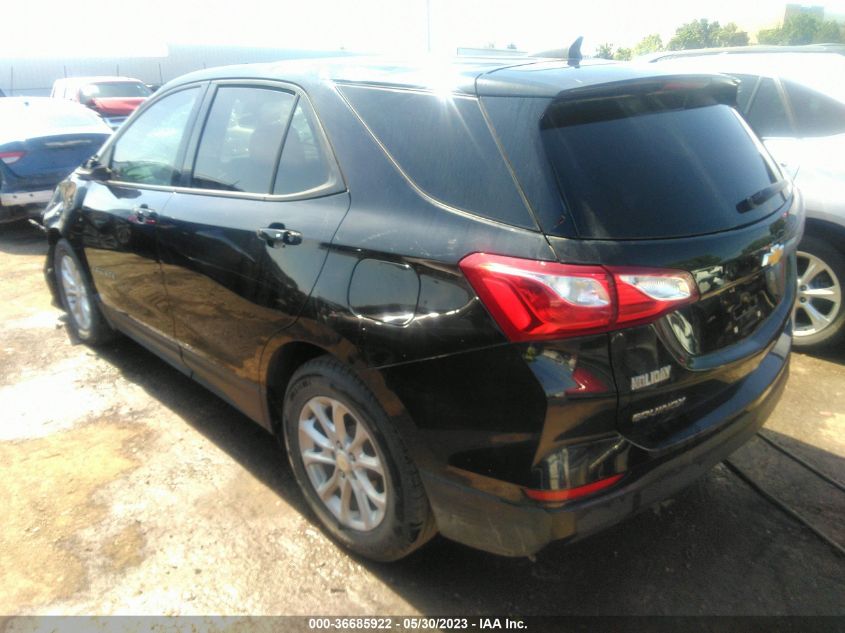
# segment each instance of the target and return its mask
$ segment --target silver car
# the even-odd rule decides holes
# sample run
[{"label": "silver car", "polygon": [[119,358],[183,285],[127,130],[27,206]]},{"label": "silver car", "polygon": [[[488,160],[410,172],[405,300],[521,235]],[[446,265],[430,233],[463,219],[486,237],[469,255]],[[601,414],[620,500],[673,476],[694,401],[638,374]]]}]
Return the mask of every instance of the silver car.
[{"label": "silver car", "polygon": [[679,56],[652,57],[651,62],[688,71],[720,72],[740,79],[738,106],[750,125],[803,193],[807,212],[806,232],[798,253],[798,298],[794,314],[794,345],[806,349],[830,345],[845,338],[845,308],[843,304],[843,283],[845,279],[845,55],[819,52],[774,52],[737,54],[732,50],[717,54],[685,53]]}]

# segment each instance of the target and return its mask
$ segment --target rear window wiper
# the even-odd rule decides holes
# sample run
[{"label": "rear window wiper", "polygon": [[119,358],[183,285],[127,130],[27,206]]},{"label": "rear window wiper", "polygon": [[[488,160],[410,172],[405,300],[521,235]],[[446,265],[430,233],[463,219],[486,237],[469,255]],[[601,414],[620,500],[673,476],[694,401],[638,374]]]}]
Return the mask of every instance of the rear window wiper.
[{"label": "rear window wiper", "polygon": [[763,205],[769,200],[789,187],[790,181],[783,179],[764,188],[739,202],[736,206],[738,212],[743,213],[750,211]]}]

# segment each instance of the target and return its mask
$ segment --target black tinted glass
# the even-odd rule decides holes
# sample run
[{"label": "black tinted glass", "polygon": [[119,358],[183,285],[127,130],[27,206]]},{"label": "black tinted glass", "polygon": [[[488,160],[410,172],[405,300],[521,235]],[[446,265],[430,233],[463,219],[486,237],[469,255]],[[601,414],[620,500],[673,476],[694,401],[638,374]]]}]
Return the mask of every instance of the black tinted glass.
[{"label": "black tinted glass", "polygon": [[737,91],[737,106],[740,111],[745,112],[747,109],[751,98],[758,81],[759,77],[755,75],[731,75],[740,81]]},{"label": "black tinted glass", "polygon": [[770,78],[762,78],[749,110],[745,116],[749,124],[760,137],[788,137],[794,134],[781,96],[774,81]]},{"label": "black tinted glass", "polygon": [[625,239],[672,237],[717,232],[746,224],[773,211],[783,200],[779,198],[749,212],[739,213],[738,205],[752,195],[772,184],[776,178],[758,143],[750,136],[735,110],[727,105],[714,105],[684,110],[674,110],[588,123],[545,128],[541,131],[565,199],[582,237]]},{"label": "black tinted glass", "polygon": [[285,131],[295,99],[292,93],[278,90],[253,87],[225,87],[218,88],[204,128],[198,149],[193,173],[192,187],[267,194],[270,190]]},{"label": "black tinted glass", "polygon": [[294,194],[334,185],[340,182],[335,170],[328,146],[317,125],[312,112],[300,101],[296,108],[285,140],[274,187],[274,194]]},{"label": "black tinted glass", "polygon": [[172,185],[181,167],[178,163],[180,150],[188,122],[199,92],[196,87],[168,95],[153,104],[143,112],[125,130],[114,146],[111,166],[115,180],[158,185]]},{"label": "black tinted glass", "polygon": [[475,99],[408,91],[395,91],[357,87],[344,87],[343,91],[357,112],[408,177],[427,194],[448,205],[509,224],[531,228],[535,225],[518,191]]},{"label": "black tinted glass", "polygon": [[784,85],[788,94],[795,119],[796,133],[802,137],[808,137],[825,136],[845,133],[845,104],[813,90],[786,80]]}]

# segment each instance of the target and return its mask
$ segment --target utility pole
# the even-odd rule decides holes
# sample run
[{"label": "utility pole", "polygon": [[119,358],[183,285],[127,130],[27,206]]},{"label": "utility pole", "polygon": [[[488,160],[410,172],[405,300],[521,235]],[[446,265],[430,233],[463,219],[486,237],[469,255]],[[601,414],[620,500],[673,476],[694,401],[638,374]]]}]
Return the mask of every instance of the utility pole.
[{"label": "utility pole", "polygon": [[426,0],[426,12],[427,34],[427,51],[431,54],[431,0]]}]

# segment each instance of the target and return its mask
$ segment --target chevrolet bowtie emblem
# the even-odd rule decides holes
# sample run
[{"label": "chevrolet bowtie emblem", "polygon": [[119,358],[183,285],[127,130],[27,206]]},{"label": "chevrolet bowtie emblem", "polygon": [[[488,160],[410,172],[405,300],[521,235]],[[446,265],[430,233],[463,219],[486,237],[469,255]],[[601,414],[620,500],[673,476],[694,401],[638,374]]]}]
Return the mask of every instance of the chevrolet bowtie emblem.
[{"label": "chevrolet bowtie emblem", "polygon": [[784,250],[784,246],[781,244],[773,244],[768,252],[763,255],[762,262],[762,267],[774,266],[783,258]]}]

